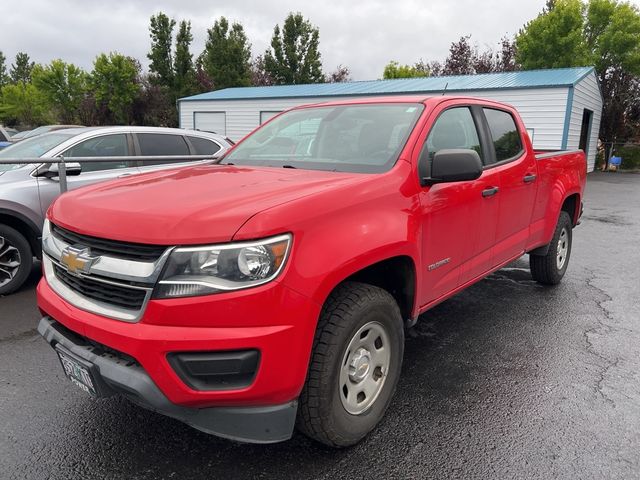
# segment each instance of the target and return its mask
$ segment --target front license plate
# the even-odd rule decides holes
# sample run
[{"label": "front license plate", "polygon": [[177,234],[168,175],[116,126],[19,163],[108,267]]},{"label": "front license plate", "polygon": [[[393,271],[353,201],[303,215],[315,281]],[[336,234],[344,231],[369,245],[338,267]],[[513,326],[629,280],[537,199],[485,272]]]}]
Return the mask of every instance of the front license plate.
[{"label": "front license plate", "polygon": [[97,396],[96,384],[90,370],[90,365],[83,361],[78,359],[71,353],[59,346],[56,346],[56,350],[65,374],[73,384],[92,396]]}]

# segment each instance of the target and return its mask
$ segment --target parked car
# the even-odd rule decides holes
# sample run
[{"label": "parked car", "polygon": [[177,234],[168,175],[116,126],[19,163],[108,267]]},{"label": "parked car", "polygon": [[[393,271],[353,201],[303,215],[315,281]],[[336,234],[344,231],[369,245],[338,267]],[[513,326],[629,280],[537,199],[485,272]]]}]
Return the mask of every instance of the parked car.
[{"label": "parked car", "polygon": [[[71,160],[76,157],[127,156],[151,155],[157,158],[153,160],[112,162],[67,163],[67,182],[69,190],[106,180],[152,170],[175,167],[177,162],[163,159],[166,155],[209,155],[213,157],[224,153],[230,146],[222,136],[178,129],[143,127],[87,127],[82,128],[59,130],[24,140],[0,151],[0,160],[8,158],[47,158],[63,156]],[[22,165],[14,164],[0,164],[0,294],[8,294],[20,287],[30,274],[33,256],[41,257],[40,239],[44,216],[50,204],[60,193],[57,164],[44,162],[39,164]]]},{"label": "parked car", "polygon": [[[558,284],[566,272],[571,251],[572,233],[579,220],[586,177],[586,161],[583,151],[535,154],[521,118],[513,107],[487,100],[441,96],[358,99],[292,109],[269,121],[236,145],[218,164],[158,172],[89,187],[61,196],[50,208],[43,236],[44,277],[38,287],[38,306],[44,314],[38,330],[55,349],[71,382],[96,397],[119,393],[141,405],[183,421],[206,432],[247,442],[275,442],[290,438],[295,424],[311,438],[336,448],[355,444],[377,425],[391,401],[401,371],[405,327],[414,325],[421,313],[528,252],[533,278],[543,284]],[[500,299],[495,300],[495,313],[500,314]]]}]

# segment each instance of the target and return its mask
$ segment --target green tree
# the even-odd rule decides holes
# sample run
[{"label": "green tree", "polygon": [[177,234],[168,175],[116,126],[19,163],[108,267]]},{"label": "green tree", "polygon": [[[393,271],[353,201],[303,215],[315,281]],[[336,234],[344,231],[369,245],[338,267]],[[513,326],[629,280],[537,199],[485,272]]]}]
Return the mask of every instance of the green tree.
[{"label": "green tree", "polygon": [[212,81],[215,89],[221,89],[230,87],[247,86],[251,85],[251,46],[241,24],[235,22],[230,26],[228,21],[224,16],[215,21],[213,27],[209,29],[205,48],[200,58],[203,69]]},{"label": "green tree", "polygon": [[195,72],[193,60],[193,56],[190,51],[190,46],[193,40],[193,36],[191,32],[191,23],[183,20],[179,25],[176,37],[176,42],[173,71],[174,71],[174,92],[178,98],[194,93],[195,87]]},{"label": "green tree", "polygon": [[593,62],[584,36],[584,19],[585,5],[579,0],[557,0],[537,17],[526,24],[516,37],[517,52],[516,57],[523,69],[555,68],[579,66],[586,66]]},{"label": "green tree", "polygon": [[52,110],[56,112],[60,122],[69,124],[75,123],[78,116],[78,110],[86,92],[87,74],[80,68],[72,64],[68,64],[59,59],[52,61],[48,66],[35,65],[32,74],[32,82],[43,94]]},{"label": "green tree", "polygon": [[0,88],[9,82],[9,77],[7,73],[6,60],[6,56],[2,53],[4,52],[0,51]]},{"label": "green tree", "polygon": [[98,56],[94,62],[94,68],[91,74],[91,86],[98,108],[106,107],[111,115],[111,119],[120,124],[130,124],[132,117],[132,107],[140,91],[139,78],[139,64],[133,59],[118,53],[111,53],[107,55],[103,53]]},{"label": "green tree", "polygon": [[7,123],[18,123],[23,125],[34,126],[51,123],[52,119],[49,114],[48,104],[44,95],[31,83],[24,83],[20,82],[15,84],[8,84],[2,87],[0,91],[0,95],[2,99],[0,103],[0,120]]},{"label": "green tree", "polygon": [[270,48],[264,54],[265,69],[273,79],[275,84],[289,84],[322,83],[325,79],[322,69],[319,47],[319,29],[315,27],[299,13],[292,13],[286,18],[281,31],[279,25],[275,26]]},{"label": "green tree", "polygon": [[175,20],[169,18],[166,14],[160,12],[156,15],[152,15],[150,19],[150,24],[151,50],[147,56],[151,62],[149,66],[152,81],[161,85],[171,87],[173,83],[172,39],[173,37],[173,29],[175,25]]},{"label": "green tree", "polygon": [[635,6],[613,0],[590,0],[586,6],[577,0],[557,0],[548,4],[547,8],[535,19],[528,23],[518,35],[516,41],[518,50],[517,57],[524,68],[547,68],[589,65],[595,66],[604,101],[599,138],[605,143],[626,140],[632,137],[637,130],[640,110],[640,13]]},{"label": "green tree", "polygon": [[36,63],[30,61],[29,55],[23,52],[19,52],[16,56],[15,63],[11,65],[10,76],[12,83],[21,83],[26,84],[31,81],[31,73]]},{"label": "green tree", "polygon": [[411,78],[420,77],[424,77],[429,76],[428,72],[415,66],[407,65],[402,65],[395,61],[391,61],[384,67],[383,78],[386,79]]}]

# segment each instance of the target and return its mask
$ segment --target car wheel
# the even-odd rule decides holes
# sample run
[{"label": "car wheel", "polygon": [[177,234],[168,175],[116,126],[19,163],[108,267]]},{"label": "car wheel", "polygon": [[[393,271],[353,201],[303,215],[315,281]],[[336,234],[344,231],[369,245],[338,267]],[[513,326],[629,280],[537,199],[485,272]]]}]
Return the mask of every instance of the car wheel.
[{"label": "car wheel", "polygon": [[568,213],[562,210],[553,237],[546,255],[530,255],[530,268],[533,279],[542,284],[549,285],[554,285],[559,284],[567,269],[571,253],[572,239],[572,222]]},{"label": "car wheel", "polygon": [[371,285],[346,281],[334,291],[323,307],[316,333],[307,379],[299,400],[298,428],[309,437],[332,447],[345,447],[357,443],[377,425],[384,415],[390,403],[400,375],[404,346],[404,333],[401,313],[395,300],[387,291]]},{"label": "car wheel", "polygon": [[10,227],[5,225],[0,225],[0,295],[4,295],[12,293],[22,286],[30,274],[33,263],[33,255],[29,244],[22,234]]}]

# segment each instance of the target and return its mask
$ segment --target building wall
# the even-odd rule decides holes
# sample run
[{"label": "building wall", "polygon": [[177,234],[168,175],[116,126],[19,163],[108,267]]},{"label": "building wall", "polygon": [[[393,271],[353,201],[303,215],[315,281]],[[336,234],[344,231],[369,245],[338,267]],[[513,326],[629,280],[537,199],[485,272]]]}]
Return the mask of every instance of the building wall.
[{"label": "building wall", "polygon": [[574,87],[569,125],[568,126],[566,146],[567,149],[577,149],[579,145],[583,113],[585,108],[593,111],[593,113],[590,136],[587,151],[587,170],[592,171],[595,166],[595,160],[602,109],[602,100],[597,80],[594,72],[592,72]]},{"label": "building wall", "polygon": [[[561,88],[539,88],[452,92],[451,95],[461,95],[485,98],[510,104],[517,108],[533,138],[534,148],[539,149],[559,150],[562,146],[564,123],[569,87]],[[226,135],[236,142],[258,126],[260,121],[260,112],[280,111],[303,104],[318,103],[335,100],[337,97],[317,97],[315,98],[295,98],[248,100],[220,100],[186,101],[180,102],[180,127],[185,128],[194,128],[194,112],[219,111],[226,111]],[[359,98],[357,97],[340,97],[344,98]]]}]

